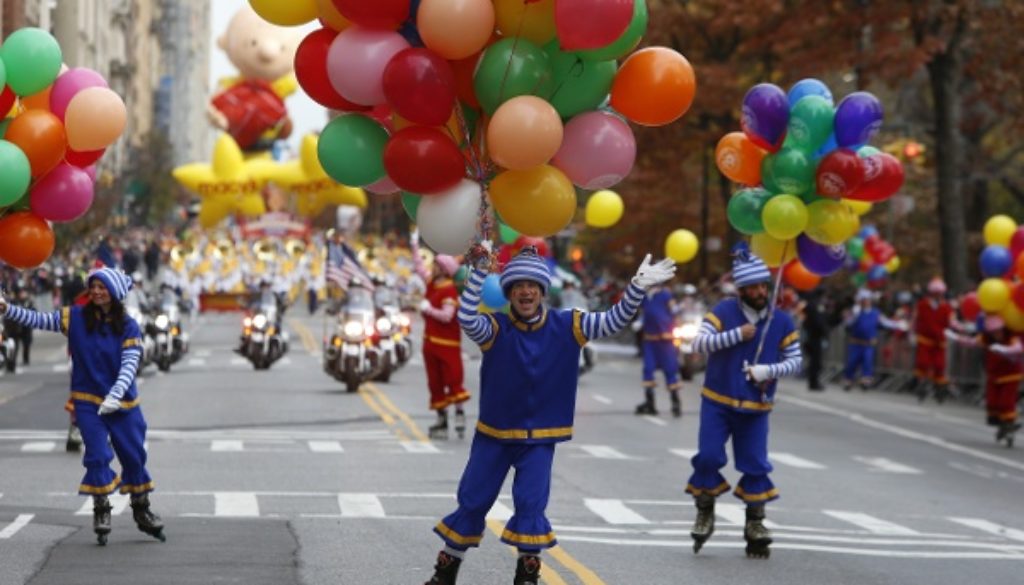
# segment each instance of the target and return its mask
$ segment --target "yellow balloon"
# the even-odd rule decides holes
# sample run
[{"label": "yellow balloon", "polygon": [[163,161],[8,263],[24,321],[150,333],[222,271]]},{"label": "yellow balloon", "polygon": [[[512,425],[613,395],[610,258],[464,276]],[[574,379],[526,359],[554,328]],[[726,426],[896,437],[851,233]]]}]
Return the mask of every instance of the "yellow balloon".
[{"label": "yellow balloon", "polygon": [[864,201],[849,199],[841,199],[842,203],[846,204],[857,216],[862,216],[870,212],[873,207],[872,203]]},{"label": "yellow balloon", "polygon": [[901,259],[897,256],[893,256],[885,265],[887,272],[891,274],[895,272],[900,268],[901,264]]},{"label": "yellow balloon", "polygon": [[677,229],[670,233],[665,242],[665,255],[678,263],[685,263],[691,261],[696,255],[699,249],[699,242],[695,234],[689,230],[683,229]]},{"label": "yellow balloon", "polygon": [[575,187],[562,171],[550,165],[541,165],[530,169],[502,172],[492,182],[490,188],[491,200],[497,212],[509,227],[521,233],[533,237],[546,237],[556,234],[570,223],[576,210],[576,196]]},{"label": "yellow balloon", "polygon": [[1006,282],[1000,278],[986,278],[979,286],[977,290],[977,295],[979,304],[983,310],[989,313],[999,313],[1003,311],[1010,302],[1010,288]]},{"label": "yellow balloon", "polygon": [[762,211],[762,221],[766,232],[774,238],[780,240],[789,240],[794,238],[806,229],[808,218],[808,214],[806,206],[801,199],[792,195],[778,195],[768,200]]},{"label": "yellow balloon", "polygon": [[329,28],[339,32],[349,27],[352,23],[340,13],[331,0],[316,0],[316,4],[318,9],[319,18],[323,20]]},{"label": "yellow balloon", "polygon": [[318,18],[318,8],[316,0],[249,0],[250,5],[259,16],[270,23],[282,26],[295,26],[304,24]]},{"label": "yellow balloon", "polygon": [[795,242],[778,240],[766,233],[752,235],[750,245],[751,251],[763,260],[767,266],[774,268],[787,263],[791,260],[796,257],[797,249]]},{"label": "yellow balloon", "polygon": [[543,46],[556,37],[556,29],[554,11],[555,0],[543,0],[528,4],[521,0],[495,0],[494,5],[498,31],[504,36],[508,37],[517,36],[531,41],[539,46]]},{"label": "yellow balloon", "polygon": [[1000,313],[1009,330],[1019,333],[1024,332],[1024,313],[1014,302],[1008,302],[1006,306]]},{"label": "yellow balloon", "polygon": [[845,241],[857,233],[860,226],[859,217],[846,205],[840,202],[832,200],[821,200],[807,205],[808,219],[805,232],[808,237],[816,242],[826,245],[836,245]]},{"label": "yellow balloon", "polygon": [[1009,216],[1000,214],[993,216],[987,220],[983,229],[984,239],[987,245],[996,245],[1009,247],[1010,241],[1017,228],[1017,223]]},{"label": "yellow balloon", "polygon": [[609,227],[617,223],[622,217],[624,210],[624,205],[620,196],[612,190],[601,190],[592,194],[586,205],[585,216],[587,225],[599,228]]}]

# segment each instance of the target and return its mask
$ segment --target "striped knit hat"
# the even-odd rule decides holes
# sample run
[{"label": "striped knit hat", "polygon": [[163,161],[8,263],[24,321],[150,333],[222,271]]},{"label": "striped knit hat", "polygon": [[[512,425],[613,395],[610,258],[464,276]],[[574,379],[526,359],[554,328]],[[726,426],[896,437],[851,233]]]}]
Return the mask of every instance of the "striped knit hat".
[{"label": "striped knit hat", "polygon": [[538,255],[536,246],[526,246],[506,265],[500,276],[500,283],[504,294],[508,298],[512,285],[516,282],[522,280],[528,280],[538,283],[542,290],[542,294],[546,295],[550,284],[551,277],[547,263]]},{"label": "striped knit hat", "polygon": [[739,288],[751,285],[771,281],[771,275],[763,260],[751,252],[749,248],[745,242],[741,242],[733,248],[733,266],[732,275],[735,286]]},{"label": "striped knit hat", "polygon": [[94,270],[89,273],[88,280],[91,283],[94,278],[100,280],[108,290],[111,296],[119,302],[123,302],[128,292],[133,286],[132,279],[122,271],[108,267],[103,267]]}]

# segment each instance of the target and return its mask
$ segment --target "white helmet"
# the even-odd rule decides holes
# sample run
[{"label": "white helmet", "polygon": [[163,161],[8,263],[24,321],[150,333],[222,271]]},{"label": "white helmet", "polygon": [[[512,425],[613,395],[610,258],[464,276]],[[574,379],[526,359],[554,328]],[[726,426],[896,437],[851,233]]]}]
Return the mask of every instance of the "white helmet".
[{"label": "white helmet", "polygon": [[685,296],[695,296],[697,293],[697,288],[693,285],[688,283],[688,284],[683,285],[682,290],[682,294]]}]

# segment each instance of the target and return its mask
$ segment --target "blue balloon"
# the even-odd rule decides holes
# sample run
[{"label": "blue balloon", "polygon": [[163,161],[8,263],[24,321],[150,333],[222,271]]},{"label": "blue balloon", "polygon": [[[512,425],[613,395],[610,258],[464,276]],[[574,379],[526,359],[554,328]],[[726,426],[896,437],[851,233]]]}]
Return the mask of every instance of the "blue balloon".
[{"label": "blue balloon", "polygon": [[835,132],[833,131],[826,140],[824,144],[813,154],[816,162],[839,147],[835,136]]},{"label": "blue balloon", "polygon": [[872,224],[867,224],[862,227],[858,233],[858,237],[865,240],[873,236],[879,235],[878,229]]},{"label": "blue balloon", "polygon": [[418,31],[416,19],[418,12],[419,5],[422,0],[412,0],[410,3],[410,13],[409,17],[399,28],[397,32],[413,47],[424,47],[425,45],[420,36]]},{"label": "blue balloon", "polygon": [[504,306],[507,302],[501,287],[499,274],[490,274],[485,279],[482,285],[481,292],[481,300],[486,306],[492,309],[498,309]]},{"label": "blue balloon", "polygon": [[818,79],[811,78],[807,78],[799,81],[791,87],[787,95],[789,105],[791,109],[800,99],[809,95],[819,96],[825,98],[829,104],[834,106],[834,98],[832,93],[826,84]]},{"label": "blue balloon", "polygon": [[877,281],[884,280],[888,276],[888,272],[883,265],[876,264],[870,268],[867,274],[868,281]]},{"label": "blue balloon", "polygon": [[855,92],[845,97],[837,107],[834,123],[837,142],[840,147],[853,148],[857,145],[863,145],[868,143],[881,127],[883,116],[883,109],[879,100],[872,94],[868,92]]},{"label": "blue balloon", "polygon": [[980,256],[979,262],[982,274],[986,277],[1002,277],[1011,267],[1013,260],[1009,251],[1006,247],[995,245],[988,245],[982,252]]}]

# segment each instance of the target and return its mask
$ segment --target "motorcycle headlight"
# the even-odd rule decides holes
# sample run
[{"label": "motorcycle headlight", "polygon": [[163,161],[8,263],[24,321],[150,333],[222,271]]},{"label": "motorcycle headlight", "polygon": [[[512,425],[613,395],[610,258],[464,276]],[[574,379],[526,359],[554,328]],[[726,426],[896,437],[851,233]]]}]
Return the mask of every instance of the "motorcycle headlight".
[{"label": "motorcycle headlight", "polygon": [[253,326],[258,329],[263,329],[267,324],[267,317],[262,314],[257,314],[252,321]]},{"label": "motorcycle headlight", "polygon": [[246,316],[243,320],[243,328],[248,329],[252,326],[252,320],[250,317]]},{"label": "motorcycle headlight", "polygon": [[344,326],[343,330],[345,335],[351,337],[358,337],[364,335],[364,327],[362,323],[358,321],[348,321]]},{"label": "motorcycle headlight", "polygon": [[397,316],[397,322],[400,327],[408,327],[410,324],[410,320],[408,316],[404,314],[400,314],[402,315]]},{"label": "motorcycle headlight", "polygon": [[160,314],[155,318],[154,323],[157,328],[162,329],[166,329],[170,323],[168,316],[164,314]]},{"label": "motorcycle headlight", "polygon": [[382,317],[376,320],[376,328],[379,333],[386,334],[391,328],[391,321],[384,317]]}]

